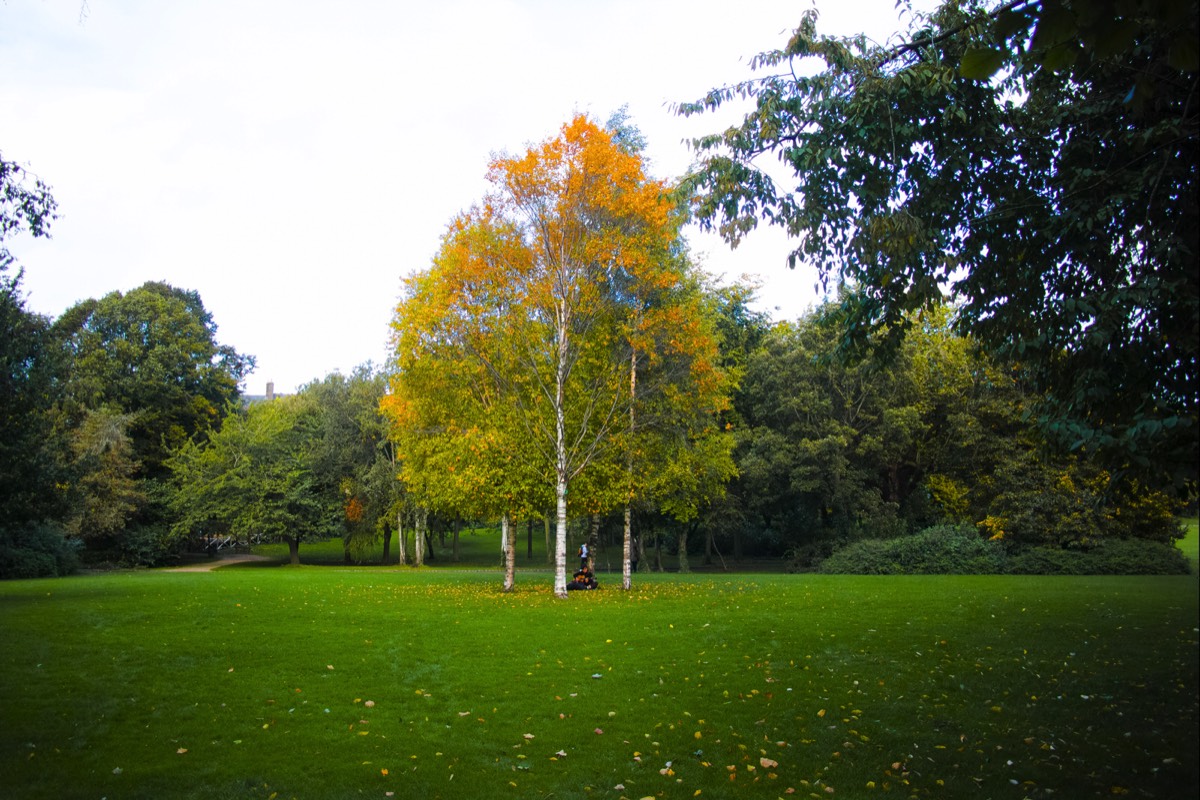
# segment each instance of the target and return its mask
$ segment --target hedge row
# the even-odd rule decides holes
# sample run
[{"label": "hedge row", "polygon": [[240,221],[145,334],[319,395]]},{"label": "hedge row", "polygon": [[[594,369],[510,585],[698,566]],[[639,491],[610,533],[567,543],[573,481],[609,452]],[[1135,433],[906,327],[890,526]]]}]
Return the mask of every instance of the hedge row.
[{"label": "hedge row", "polygon": [[68,540],[56,526],[40,524],[31,524],[12,528],[0,528],[0,579],[34,578],[66,575],[75,571],[79,565],[78,541]]},{"label": "hedge row", "polygon": [[1191,566],[1175,545],[1138,539],[1101,540],[1088,548],[1061,548],[1033,547],[1010,552],[1001,542],[988,540],[971,527],[937,526],[912,535],[895,538],[862,540],[836,550],[819,564],[819,572],[837,574],[1023,574],[1046,575],[1109,575],[1188,574]]}]

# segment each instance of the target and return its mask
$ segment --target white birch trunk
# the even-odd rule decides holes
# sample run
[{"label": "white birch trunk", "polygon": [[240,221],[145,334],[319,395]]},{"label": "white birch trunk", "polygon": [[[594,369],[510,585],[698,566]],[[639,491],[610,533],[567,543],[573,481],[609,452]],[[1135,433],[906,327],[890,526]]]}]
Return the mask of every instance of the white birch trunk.
[{"label": "white birch trunk", "polygon": [[631,525],[632,514],[631,507],[633,488],[633,457],[632,453],[635,418],[634,402],[636,394],[637,360],[636,350],[632,350],[631,355],[629,424],[630,436],[630,451],[627,463],[630,497],[627,501],[624,511],[624,529],[622,559],[622,588],[627,591],[631,588],[631,544],[632,540]]},{"label": "white birch trunk", "polygon": [[414,566],[419,567],[423,566],[424,556],[424,539],[425,527],[427,520],[427,511],[424,509],[420,509],[417,514],[414,535]]},{"label": "white birch trunk", "polygon": [[627,591],[631,588],[631,547],[632,543],[631,526],[631,505],[627,503],[624,509],[624,528],[622,561],[623,565],[622,578],[622,588]]},{"label": "white birch trunk", "polygon": [[512,535],[508,514],[504,514],[501,521],[504,562],[504,577],[503,592],[513,592],[515,581],[515,539]]},{"label": "white birch trunk", "polygon": [[568,359],[569,312],[566,300],[560,300],[556,322],[558,330],[556,376],[555,416],[556,430],[555,466],[556,492],[556,547],[554,593],[559,599],[565,599],[569,596],[566,588],[567,530],[567,487],[568,473],[565,422],[565,387]]}]

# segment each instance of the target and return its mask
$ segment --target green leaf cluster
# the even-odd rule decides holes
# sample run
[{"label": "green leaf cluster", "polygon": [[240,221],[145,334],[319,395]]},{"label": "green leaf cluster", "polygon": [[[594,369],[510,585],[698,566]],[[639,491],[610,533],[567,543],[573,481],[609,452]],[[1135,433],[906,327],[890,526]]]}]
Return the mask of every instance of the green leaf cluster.
[{"label": "green leaf cluster", "polygon": [[699,220],[735,245],[761,221],[784,228],[795,242],[789,263],[815,266],[828,288],[844,283],[854,288],[845,307],[845,345],[853,350],[884,332],[892,339],[906,334],[917,311],[932,309],[948,295],[957,305],[956,327],[1017,366],[1024,381],[1037,390],[1036,416],[1053,441],[1102,459],[1111,473],[1178,488],[1195,485],[1200,425],[1197,420],[1200,301],[1197,72],[1197,2],[1157,0],[1036,0],[1001,3],[978,0],[947,0],[928,15],[915,14],[900,46],[818,35],[816,12],[808,12],[784,48],[761,54],[752,64],[766,74],[677,107],[681,114],[699,114],[736,101],[752,105],[741,123],[695,141],[701,163],[688,180]]}]

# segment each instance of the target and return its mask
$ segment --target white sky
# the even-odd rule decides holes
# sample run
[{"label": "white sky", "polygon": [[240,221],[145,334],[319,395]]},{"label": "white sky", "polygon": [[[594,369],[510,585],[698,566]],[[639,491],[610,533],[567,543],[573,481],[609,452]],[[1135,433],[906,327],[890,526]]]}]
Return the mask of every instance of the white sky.
[{"label": "white sky", "polygon": [[[671,179],[685,172],[692,158],[684,140],[724,128],[733,117],[676,118],[668,105],[701,97],[709,88],[747,78],[749,57],[783,45],[812,0],[342,0],[0,0],[0,152],[51,184],[61,214],[48,241],[20,237],[9,243],[24,269],[29,308],[55,317],[80,300],[158,280],[198,291],[219,326],[218,340],[259,359],[245,389],[261,394],[268,379],[283,393],[337,370],[387,358],[388,326],[404,275],[427,266],[450,219],[484,194],[488,156],[552,137],[577,110],[603,122],[623,104],[646,138],[653,175]],[[694,250],[714,274],[763,276],[762,306],[779,318],[797,317],[815,300],[813,270],[785,268],[786,242],[777,232],[761,228],[735,252],[715,238],[689,234]],[[821,32],[848,34],[864,31],[881,42],[898,28],[895,0],[818,0]]]}]

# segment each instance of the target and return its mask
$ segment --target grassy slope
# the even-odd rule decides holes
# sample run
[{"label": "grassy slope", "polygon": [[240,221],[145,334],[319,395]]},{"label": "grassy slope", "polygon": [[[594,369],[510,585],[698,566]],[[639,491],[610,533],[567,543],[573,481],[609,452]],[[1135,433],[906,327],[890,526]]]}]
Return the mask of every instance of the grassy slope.
[{"label": "grassy slope", "polygon": [[244,566],[197,574],[146,572],[0,584],[0,795],[25,798],[254,797],[505,797],[518,798],[765,797],[887,794],[950,797],[1189,796],[1196,783],[1198,583],[1194,576],[1157,578],[742,576],[646,576],[630,594],[609,589],[552,600],[548,573],[520,576],[518,593],[501,595],[496,573]]}]

